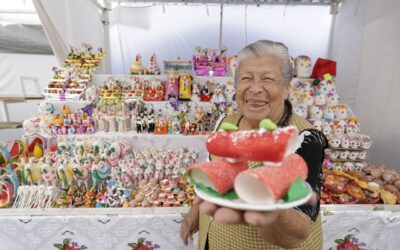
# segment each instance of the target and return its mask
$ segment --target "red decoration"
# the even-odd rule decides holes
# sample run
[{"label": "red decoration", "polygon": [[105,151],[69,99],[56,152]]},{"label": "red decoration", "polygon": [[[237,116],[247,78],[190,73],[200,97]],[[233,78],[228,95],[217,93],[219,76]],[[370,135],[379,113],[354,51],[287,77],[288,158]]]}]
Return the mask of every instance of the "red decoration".
[{"label": "red decoration", "polygon": [[336,61],[333,61],[328,59],[318,58],[314,66],[312,73],[312,78],[316,78],[318,79],[322,78],[323,80],[323,76],[326,74],[329,74],[333,76],[336,76]]}]

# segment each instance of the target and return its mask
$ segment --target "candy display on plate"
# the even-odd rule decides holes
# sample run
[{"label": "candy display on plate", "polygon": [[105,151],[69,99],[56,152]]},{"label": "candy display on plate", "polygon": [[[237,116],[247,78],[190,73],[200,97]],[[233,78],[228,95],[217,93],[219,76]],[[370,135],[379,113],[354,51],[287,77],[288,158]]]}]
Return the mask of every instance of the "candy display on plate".
[{"label": "candy display on plate", "polygon": [[268,118],[260,123],[260,130],[248,131],[234,131],[238,128],[232,124],[222,123],[221,128],[227,130],[212,133],[207,140],[206,146],[209,153],[220,158],[214,161],[196,164],[189,168],[189,174],[199,196],[205,200],[221,205],[237,209],[246,209],[263,211],[287,208],[303,204],[309,199],[312,194],[310,187],[304,183],[308,173],[308,169],[304,160],[299,156],[294,154],[298,130],[294,127],[277,128]]}]

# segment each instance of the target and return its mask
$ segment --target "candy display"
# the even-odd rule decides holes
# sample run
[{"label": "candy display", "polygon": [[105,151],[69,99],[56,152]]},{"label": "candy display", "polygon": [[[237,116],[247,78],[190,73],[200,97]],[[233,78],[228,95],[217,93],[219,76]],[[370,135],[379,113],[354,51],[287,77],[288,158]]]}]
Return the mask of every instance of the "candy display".
[{"label": "candy display", "polygon": [[216,49],[209,49],[207,48],[202,50],[201,47],[195,47],[195,55],[193,55],[193,61],[194,67],[193,65],[194,70],[198,76],[225,76],[227,73],[227,67],[226,48],[223,48],[218,54]]},{"label": "candy display", "polygon": [[324,176],[323,187],[321,193],[321,204],[384,204],[393,205],[400,202],[399,184],[400,184],[399,173],[391,169],[387,169],[384,165],[378,168],[368,165],[363,168],[363,171],[341,171],[324,169]]},{"label": "candy display", "polygon": [[[200,197],[207,200],[208,196],[221,198],[220,203],[213,198],[213,202],[222,205],[239,209],[247,209],[246,205],[239,207],[238,203],[262,206],[254,209],[272,210],[277,207],[267,207],[272,204],[296,202],[310,195],[310,190],[302,184],[308,173],[307,165],[301,157],[292,154],[295,150],[293,145],[297,142],[297,129],[293,127],[277,128],[271,120],[267,119],[260,123],[260,131],[236,131],[237,127],[228,123],[222,123],[221,128],[225,130],[212,133],[208,139],[206,145],[210,154],[219,157],[219,160],[205,163],[195,164],[189,168],[189,173]],[[255,168],[249,169],[249,162],[259,162]],[[234,204],[225,203],[224,199],[231,200]]]},{"label": "candy display", "polygon": [[[3,194],[0,204],[4,208],[12,205],[16,208],[44,208],[52,206],[59,207],[91,207],[95,206],[100,207],[173,206],[190,205],[194,197],[193,188],[187,181],[187,172],[188,166],[196,162],[198,157],[198,151],[182,148],[171,150],[141,149],[132,149],[127,141],[123,140],[101,139],[69,139],[59,142],[56,146],[44,151],[42,157],[31,157],[26,150],[21,152],[18,160],[11,164],[11,156],[8,149],[0,146],[3,161],[0,182]],[[15,143],[23,143],[18,141],[9,144],[10,149],[15,149]]]},{"label": "candy display", "polygon": [[44,91],[44,95],[47,100],[79,100],[83,99],[83,95],[85,92],[86,88],[91,80],[93,73],[105,57],[105,55],[101,47],[97,52],[93,52],[91,44],[82,44],[82,49],[80,50],[70,45],[70,52],[64,64],[59,68],[54,66],[52,70],[54,74]]},{"label": "candy display", "polygon": [[348,169],[355,169],[355,163],[365,163],[367,152],[371,145],[371,138],[367,135],[361,134],[359,121],[354,115],[349,106],[340,103],[339,98],[336,92],[336,82],[335,78],[336,70],[336,62],[324,59],[318,59],[313,69],[312,78],[309,78],[311,73],[311,59],[306,56],[299,56],[295,61],[295,75],[301,75],[293,79],[289,87],[290,91],[289,100],[293,105],[294,112],[310,121],[315,128],[322,131],[329,141],[330,148],[326,150],[325,155],[329,161],[328,168],[337,170]]}]

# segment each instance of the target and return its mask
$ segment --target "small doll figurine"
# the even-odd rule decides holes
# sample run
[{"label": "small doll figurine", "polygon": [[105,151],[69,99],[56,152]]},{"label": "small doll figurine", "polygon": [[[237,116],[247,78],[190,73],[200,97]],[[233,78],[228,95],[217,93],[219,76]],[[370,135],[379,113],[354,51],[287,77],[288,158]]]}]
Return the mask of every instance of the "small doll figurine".
[{"label": "small doll figurine", "polygon": [[225,102],[225,99],[222,93],[222,89],[220,84],[217,84],[215,89],[214,92],[214,93],[210,101],[213,103],[221,103]]},{"label": "small doll figurine", "polygon": [[181,75],[178,79],[179,87],[179,95],[178,99],[181,100],[186,100],[184,101],[190,100],[192,89],[192,83],[193,77],[189,74],[186,71],[185,73]]},{"label": "small doll figurine", "polygon": [[152,110],[151,109],[150,114],[148,114],[146,122],[147,126],[148,133],[153,133],[155,129],[155,123],[154,110]]},{"label": "small doll figurine", "polygon": [[119,110],[116,117],[116,121],[118,125],[118,132],[125,132],[127,130],[126,123],[126,119],[125,112],[123,110]]},{"label": "small doll figurine", "polygon": [[299,78],[309,78],[311,74],[312,70],[312,61],[310,57],[303,55],[296,57],[294,62],[295,66],[295,75]]},{"label": "small doll figurine", "polygon": [[136,132],[138,133],[142,133],[143,131],[144,115],[142,111],[137,117],[136,115],[136,123],[135,128],[136,126]]},{"label": "small doll figurine", "polygon": [[224,92],[225,98],[228,103],[230,103],[234,101],[235,93],[235,87],[232,81],[227,81],[225,84],[224,88]]},{"label": "small doll figurine", "polygon": [[209,102],[211,99],[212,95],[209,88],[208,83],[206,83],[202,88],[200,92],[200,98],[202,102]]},{"label": "small doll figurine", "polygon": [[198,102],[200,102],[200,91],[197,84],[195,82],[192,86],[192,90],[191,101]]},{"label": "small doll figurine", "polygon": [[169,101],[173,101],[178,99],[178,79],[172,76],[171,77],[170,76],[166,82],[166,92],[165,99]]}]

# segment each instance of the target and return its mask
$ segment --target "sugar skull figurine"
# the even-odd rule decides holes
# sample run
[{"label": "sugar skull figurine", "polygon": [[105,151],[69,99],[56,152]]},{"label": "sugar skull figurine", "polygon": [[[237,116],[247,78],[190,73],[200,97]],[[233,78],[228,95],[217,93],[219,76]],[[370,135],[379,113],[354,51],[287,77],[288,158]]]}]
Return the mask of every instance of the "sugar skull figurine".
[{"label": "sugar skull figurine", "polygon": [[304,118],[306,118],[308,114],[307,111],[307,106],[303,104],[298,104],[293,107],[293,112],[294,112]]},{"label": "sugar skull figurine", "polygon": [[354,117],[351,117],[347,118],[346,122],[347,122],[346,126],[352,125],[353,126],[356,128],[356,133],[359,133],[360,131],[360,124],[358,119]]},{"label": "sugar skull figurine", "polygon": [[348,158],[349,152],[350,151],[344,150],[342,151],[340,151],[339,156],[340,159],[346,160]]},{"label": "sugar skull figurine", "polygon": [[322,130],[322,131],[325,136],[330,138],[331,134],[332,134],[332,130],[330,125],[326,123],[324,125],[323,123]]},{"label": "sugar skull figurine", "polygon": [[309,78],[311,74],[312,70],[312,61],[310,57],[303,55],[296,57],[294,62],[295,66],[295,75],[299,78]]},{"label": "sugar skull figurine", "polygon": [[339,151],[335,150],[331,150],[330,152],[329,150],[329,156],[330,158],[335,160],[336,159],[337,159],[339,155]]},{"label": "sugar skull figurine", "polygon": [[323,115],[322,108],[318,106],[313,105],[313,106],[310,107],[309,112],[309,117],[313,119],[321,119]]},{"label": "sugar skull figurine", "polygon": [[333,170],[342,171],[343,171],[344,168],[343,163],[339,162],[334,162],[333,165]]},{"label": "sugar skull figurine", "polygon": [[340,146],[342,137],[340,136],[332,136],[329,141],[329,143],[330,147],[337,148],[341,147]]},{"label": "sugar skull figurine", "polygon": [[323,93],[319,92],[315,92],[314,97],[314,104],[318,106],[322,106],[326,105],[326,95]]},{"label": "sugar skull figurine", "polygon": [[371,145],[371,141],[370,136],[366,135],[362,135],[360,138],[361,145],[360,145],[362,149],[369,149]]},{"label": "sugar skull figurine", "polygon": [[353,163],[351,162],[345,162],[343,165],[343,169],[346,171],[353,171],[355,167]]},{"label": "sugar skull figurine", "polygon": [[365,163],[361,162],[357,162],[353,165],[355,165],[355,171],[362,171],[365,166]]},{"label": "sugar skull figurine", "polygon": [[349,159],[353,160],[357,160],[359,155],[359,152],[355,151],[350,151],[349,155],[348,156]]},{"label": "sugar skull figurine", "polygon": [[315,93],[316,92],[320,92],[322,94],[327,94],[328,92],[328,87],[326,81],[322,80],[324,81],[320,81],[314,88]]},{"label": "sugar skull figurine", "polygon": [[352,138],[351,136],[350,143],[350,148],[353,149],[358,149],[358,145],[357,141],[359,140],[357,137],[353,136]]},{"label": "sugar skull figurine", "polygon": [[339,123],[335,123],[333,126],[333,132],[335,135],[339,135],[339,136],[344,134],[345,130],[345,128],[341,125]]},{"label": "sugar skull figurine", "polygon": [[232,81],[227,81],[225,84],[224,88],[224,92],[225,98],[228,103],[230,103],[234,101],[235,93],[235,87]]},{"label": "sugar skull figurine", "polygon": [[315,129],[322,131],[323,123],[320,119],[309,119],[310,123],[314,126]]},{"label": "sugar skull figurine", "polygon": [[328,106],[334,106],[338,105],[339,101],[339,98],[337,94],[332,92],[330,92],[326,94],[326,101]]},{"label": "sugar skull figurine", "polygon": [[366,156],[367,152],[365,151],[360,151],[358,155],[358,159],[363,160],[367,159],[366,158]]},{"label": "sugar skull figurine", "polygon": [[323,118],[331,119],[335,119],[335,114],[334,109],[328,106],[324,108],[323,111],[324,111]]},{"label": "sugar skull figurine", "polygon": [[337,105],[335,108],[335,115],[337,119],[343,120],[347,118],[348,114],[347,110],[347,106],[343,105]]},{"label": "sugar skull figurine", "polygon": [[350,137],[348,136],[342,136],[341,143],[341,147],[345,149],[346,149],[350,148]]},{"label": "sugar skull figurine", "polygon": [[300,97],[300,93],[295,91],[291,92],[290,93],[289,98],[289,102],[293,105],[295,106],[296,105],[300,103],[301,102]]},{"label": "sugar skull figurine", "polygon": [[302,103],[307,106],[312,106],[314,103],[314,94],[311,92],[306,92],[302,94]]},{"label": "sugar skull figurine", "polygon": [[350,135],[353,135],[359,132],[358,130],[357,132],[357,127],[353,125],[347,125],[346,128],[346,133]]}]

